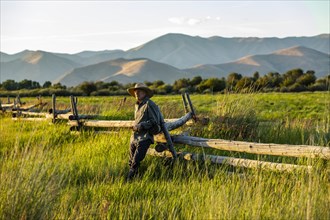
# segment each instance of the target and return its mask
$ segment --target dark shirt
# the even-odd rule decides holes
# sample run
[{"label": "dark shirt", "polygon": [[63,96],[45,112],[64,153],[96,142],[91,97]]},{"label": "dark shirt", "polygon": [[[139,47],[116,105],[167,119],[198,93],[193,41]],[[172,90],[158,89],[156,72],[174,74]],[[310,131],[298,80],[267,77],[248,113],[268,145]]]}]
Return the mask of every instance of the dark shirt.
[{"label": "dark shirt", "polygon": [[137,102],[135,105],[135,124],[137,125],[141,125],[141,129],[138,130],[133,133],[132,138],[134,138],[134,141],[140,142],[141,141],[148,140],[148,139],[152,141],[153,144],[154,142],[154,136],[147,131],[152,128],[153,125],[159,121],[160,121],[160,114],[161,114],[158,106],[151,100],[147,97],[144,99],[139,103]]}]

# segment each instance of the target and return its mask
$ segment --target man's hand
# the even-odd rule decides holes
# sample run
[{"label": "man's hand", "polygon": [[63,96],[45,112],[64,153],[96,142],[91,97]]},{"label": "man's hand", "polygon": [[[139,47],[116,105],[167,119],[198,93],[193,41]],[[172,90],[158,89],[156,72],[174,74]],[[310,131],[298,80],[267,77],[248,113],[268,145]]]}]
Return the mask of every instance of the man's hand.
[{"label": "man's hand", "polygon": [[138,124],[133,126],[133,131],[137,131],[141,130],[141,124]]}]

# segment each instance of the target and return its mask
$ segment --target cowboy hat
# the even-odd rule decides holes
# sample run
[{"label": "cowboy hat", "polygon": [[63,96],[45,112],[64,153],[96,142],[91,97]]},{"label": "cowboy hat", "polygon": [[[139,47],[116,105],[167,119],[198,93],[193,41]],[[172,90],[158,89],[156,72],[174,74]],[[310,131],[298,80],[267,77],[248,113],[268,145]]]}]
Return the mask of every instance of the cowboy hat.
[{"label": "cowboy hat", "polygon": [[136,83],[135,86],[128,89],[127,90],[130,95],[134,97],[135,97],[134,90],[139,89],[140,89],[146,92],[146,94],[150,99],[153,95],[153,91],[149,88],[143,83]]}]

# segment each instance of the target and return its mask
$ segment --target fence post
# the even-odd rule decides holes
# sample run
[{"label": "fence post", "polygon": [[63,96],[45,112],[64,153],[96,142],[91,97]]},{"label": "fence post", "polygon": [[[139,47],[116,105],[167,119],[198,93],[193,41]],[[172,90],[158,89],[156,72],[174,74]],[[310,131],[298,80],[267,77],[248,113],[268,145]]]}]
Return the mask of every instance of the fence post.
[{"label": "fence post", "polygon": [[177,154],[172,140],[168,130],[166,126],[165,127],[165,123],[164,118],[162,114],[160,114],[161,116],[161,128],[163,132],[170,151],[174,159],[178,158],[177,157]]},{"label": "fence post", "polygon": [[[77,97],[75,97],[71,95],[70,98],[71,104],[71,108],[74,118],[77,122],[77,130],[79,130],[81,126],[81,124],[79,120],[79,117],[76,104],[78,100]],[[73,128],[74,127],[70,128],[73,129]]]},{"label": "fence post", "polygon": [[188,102],[190,110],[192,114],[192,117],[195,122],[197,121],[197,119],[193,106],[190,98],[189,93],[186,93],[186,95]]},{"label": "fence post", "polygon": [[20,95],[18,94],[16,98],[17,102],[16,100],[17,104],[22,105],[21,98],[20,100]]},{"label": "fence post", "polygon": [[53,118],[52,116],[52,122],[55,123],[56,117],[56,95],[54,94],[52,94],[52,114]]},{"label": "fence post", "polygon": [[187,101],[184,93],[180,94],[182,95],[183,104],[185,113],[186,114],[189,112],[188,107]]}]

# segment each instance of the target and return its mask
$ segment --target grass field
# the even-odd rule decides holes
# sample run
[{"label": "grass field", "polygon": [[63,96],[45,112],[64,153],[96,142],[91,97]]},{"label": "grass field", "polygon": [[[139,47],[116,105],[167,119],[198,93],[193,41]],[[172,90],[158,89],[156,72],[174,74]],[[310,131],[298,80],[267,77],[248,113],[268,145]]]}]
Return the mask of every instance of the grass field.
[{"label": "grass field", "polygon": [[[226,152],[181,146],[175,146],[178,150],[225,155],[271,161],[314,166],[311,174],[302,171],[290,172],[274,172],[265,170],[236,168],[222,165],[215,165],[208,163],[179,161],[173,166],[166,166],[163,159],[147,156],[142,165],[140,175],[137,179],[129,183],[124,180],[128,170],[128,150],[130,131],[122,129],[109,134],[96,134],[91,131],[86,131],[79,134],[70,132],[68,125],[61,123],[54,125],[47,122],[13,122],[10,117],[1,114],[0,153],[0,219],[233,219],[330,219],[330,161],[317,159],[263,156]],[[208,116],[211,122],[206,126],[184,127],[175,132],[187,131],[194,136],[272,143],[305,144],[330,147],[330,93],[318,93],[280,94],[275,93],[261,94],[191,95],[192,101],[199,116]],[[126,102],[122,102],[123,97],[78,97],[78,113],[89,114],[99,114],[102,119],[133,119],[133,98],[128,98]],[[157,96],[152,99],[160,106],[166,118],[180,117],[184,114],[180,96]],[[59,97],[57,102],[60,109],[69,107],[69,97]],[[27,102],[36,102],[31,98],[22,98]],[[43,100],[50,102],[50,97]]]}]

